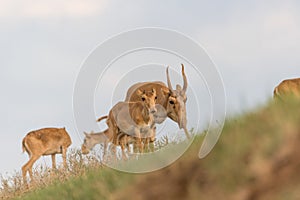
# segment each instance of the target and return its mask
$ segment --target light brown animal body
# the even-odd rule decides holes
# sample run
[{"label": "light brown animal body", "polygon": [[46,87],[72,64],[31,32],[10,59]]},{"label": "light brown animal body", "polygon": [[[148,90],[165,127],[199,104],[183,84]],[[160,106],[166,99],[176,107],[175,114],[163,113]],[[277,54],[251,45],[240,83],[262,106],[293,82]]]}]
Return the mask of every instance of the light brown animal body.
[{"label": "light brown animal body", "polygon": [[66,155],[67,149],[72,143],[71,139],[65,128],[45,128],[29,132],[24,138],[22,142],[22,150],[27,152],[30,158],[28,162],[22,167],[22,173],[24,182],[26,183],[26,174],[28,170],[31,180],[33,180],[32,171],[32,167],[35,162],[42,156],[47,155],[51,155],[52,159],[52,167],[56,169],[56,165],[55,154],[62,154],[63,160],[63,164],[66,169],[67,165],[66,160]]},{"label": "light brown animal body", "polygon": [[84,141],[81,147],[82,153],[84,154],[88,154],[93,147],[98,144],[102,144],[104,145],[104,149],[103,156],[105,156],[107,147],[109,142],[112,140],[113,136],[114,135],[109,135],[110,133],[108,129],[104,130],[106,131],[95,133],[88,133],[84,132],[85,136]]},{"label": "light brown animal body", "polygon": [[137,91],[137,95],[142,99],[142,101],[134,102],[120,102],[115,105],[110,111],[108,116],[101,117],[97,120],[98,122],[103,119],[107,118],[106,122],[108,126],[109,135],[113,135],[112,143],[119,146],[118,135],[123,134],[128,135],[136,139],[138,147],[142,153],[143,149],[142,144],[142,138],[151,137],[147,135],[149,129],[154,125],[154,119],[153,115],[156,111],[155,103],[157,98],[156,97],[156,89],[151,89],[153,90],[143,92],[140,90]]},{"label": "light brown animal body", "polygon": [[[142,150],[141,152],[145,151],[145,150],[153,152],[154,150],[154,146],[153,142],[155,141],[156,128],[153,123],[152,126],[145,128],[147,129],[143,129],[139,130],[141,131],[142,138],[141,136],[141,141],[143,145]],[[126,156],[124,151],[126,147],[129,147],[129,144],[134,144],[134,152],[138,151],[137,150],[136,147],[138,143],[137,140],[138,138],[132,136],[122,132],[118,133],[117,144],[121,146],[123,157]]]},{"label": "light brown animal body", "polygon": [[[84,142],[82,145],[81,149],[83,154],[87,154],[98,144],[103,144],[104,146],[103,158],[105,157],[108,144],[111,140],[112,138],[113,137],[109,136],[109,131],[107,128],[105,131],[96,133],[84,133],[85,135]],[[131,136],[123,134],[119,134],[117,140],[119,145],[121,146],[122,152],[123,157],[127,157],[126,156],[124,151],[126,146],[127,148],[129,144],[135,142],[135,139]],[[113,152],[116,153],[115,146],[113,146]]]},{"label": "light brown animal body", "polygon": [[293,97],[300,98],[300,78],[297,78],[293,79],[289,79],[282,81],[276,88],[275,86],[274,93],[274,98],[284,99],[286,97]]},{"label": "light brown animal body", "polygon": [[132,102],[141,101],[139,97],[135,94],[137,90],[143,90],[148,91],[154,88],[157,92],[157,98],[156,105],[157,111],[154,115],[155,124],[156,123],[160,124],[168,117],[177,123],[180,129],[183,128],[185,132],[187,138],[190,138],[187,128],[186,107],[186,103],[187,99],[186,94],[187,87],[188,85],[186,76],[184,70],[184,66],[182,63],[182,67],[183,87],[176,85],[175,91],[173,88],[170,80],[168,68],[166,69],[167,81],[168,87],[162,82],[147,82],[137,83],[133,85],[128,89],[125,101]]}]

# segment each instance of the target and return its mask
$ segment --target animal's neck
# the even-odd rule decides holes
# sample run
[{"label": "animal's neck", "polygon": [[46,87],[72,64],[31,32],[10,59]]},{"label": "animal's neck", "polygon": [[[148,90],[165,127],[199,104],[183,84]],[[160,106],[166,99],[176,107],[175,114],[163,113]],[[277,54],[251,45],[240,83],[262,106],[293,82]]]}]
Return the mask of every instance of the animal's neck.
[{"label": "animal's neck", "polygon": [[[140,122],[141,121],[136,117],[134,116],[139,115],[143,122],[144,123],[148,124],[151,119],[149,111],[145,104],[146,103],[140,102],[136,102],[136,105],[131,104],[133,112],[129,113],[133,116],[130,117],[136,122],[134,123],[139,124]],[[140,115],[141,113],[141,117]]]},{"label": "animal's neck", "polygon": [[143,107],[142,114],[144,122],[148,124],[150,120],[150,114],[148,108],[146,108],[145,104]]}]

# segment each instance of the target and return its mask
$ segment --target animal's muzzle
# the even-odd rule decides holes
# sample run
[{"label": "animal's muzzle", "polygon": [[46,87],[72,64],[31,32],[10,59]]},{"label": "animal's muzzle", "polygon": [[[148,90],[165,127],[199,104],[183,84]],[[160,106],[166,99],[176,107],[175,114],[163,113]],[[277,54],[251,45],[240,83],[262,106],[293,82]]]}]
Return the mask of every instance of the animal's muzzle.
[{"label": "animal's muzzle", "polygon": [[186,128],[186,123],[187,123],[185,119],[181,119],[178,124],[180,129],[185,128]]},{"label": "animal's muzzle", "polygon": [[158,109],[154,108],[150,110],[150,113],[153,114],[157,112],[157,110]]}]

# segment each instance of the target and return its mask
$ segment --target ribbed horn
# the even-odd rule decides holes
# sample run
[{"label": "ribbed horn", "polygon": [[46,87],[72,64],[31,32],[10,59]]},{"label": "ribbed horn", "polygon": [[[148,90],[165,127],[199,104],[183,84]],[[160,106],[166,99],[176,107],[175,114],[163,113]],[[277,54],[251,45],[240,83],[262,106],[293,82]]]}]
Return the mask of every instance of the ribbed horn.
[{"label": "ribbed horn", "polygon": [[169,65],[166,70],[167,78],[168,87],[172,92],[173,90],[170,79],[169,74]]},{"label": "ribbed horn", "polygon": [[184,70],[184,66],[185,65],[181,64],[182,68],[182,72],[183,82],[183,91],[186,92],[187,88],[188,85],[186,76]]}]

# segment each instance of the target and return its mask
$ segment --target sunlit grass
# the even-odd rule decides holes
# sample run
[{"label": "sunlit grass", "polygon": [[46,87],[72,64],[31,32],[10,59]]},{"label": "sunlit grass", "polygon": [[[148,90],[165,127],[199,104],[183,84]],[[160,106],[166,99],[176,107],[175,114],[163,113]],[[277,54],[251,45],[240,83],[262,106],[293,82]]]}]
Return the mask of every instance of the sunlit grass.
[{"label": "sunlit grass", "polygon": [[[69,199],[70,195],[76,198],[82,198],[81,193],[86,189],[85,197],[89,199],[93,197],[103,197],[120,186],[120,181],[116,178],[121,175],[121,173],[106,167],[103,163],[114,165],[122,164],[124,162],[118,157],[116,158],[112,151],[108,152],[104,159],[100,149],[95,148],[98,150],[92,152],[88,155],[83,155],[80,150],[74,149],[69,149],[67,157],[68,168],[64,169],[62,165],[59,165],[57,169],[53,169],[48,166],[40,164],[33,167],[33,174],[34,180],[28,185],[23,183],[22,175],[20,171],[16,171],[11,175],[7,177],[1,176],[0,191],[0,199],[22,198],[27,199],[37,198],[35,196],[40,197],[37,199],[46,199],[49,195],[49,199],[64,199],[62,198]],[[164,137],[163,139],[156,141],[154,146],[156,150],[166,147],[169,143],[168,138]],[[131,155],[128,162],[140,159],[141,155],[136,156]],[[100,188],[104,190],[95,194],[90,192]],[[95,183],[95,181],[99,181],[100,179],[102,183]],[[60,193],[56,192],[58,187],[59,189]],[[90,181],[93,184],[89,184]]]},{"label": "sunlit grass", "polygon": [[[154,187],[153,182],[163,184],[155,189],[155,193],[167,195],[168,190],[164,187],[169,187],[173,194],[180,191],[172,191],[176,184],[187,184],[179,187],[188,187],[187,197],[191,199],[214,199],[222,197],[226,199],[242,199],[253,191],[256,186],[268,188],[272,186],[272,182],[276,181],[272,175],[280,174],[280,171],[272,172],[281,159],[294,154],[299,157],[293,146],[300,140],[300,103],[296,100],[275,103],[271,102],[251,112],[227,119],[221,137],[211,153],[201,161],[197,156],[204,136],[196,136],[194,142],[186,153],[170,167],[159,171],[155,178],[151,178],[151,174],[136,175],[117,171],[106,167],[97,152],[89,156],[82,155],[80,151],[70,150],[68,160],[68,170],[59,169],[53,170],[44,166],[38,166],[34,169],[35,173],[35,183],[29,188],[24,187],[20,173],[16,171],[14,176],[1,180],[0,198],[33,199],[116,199],[130,199],[132,193],[146,195],[147,191],[142,191],[143,183],[149,188]],[[155,149],[164,152],[161,157],[155,157],[162,162],[167,162],[171,154],[186,146],[186,141],[170,141],[169,137],[165,137],[155,143]],[[109,162],[128,168],[150,166],[154,164],[150,155],[138,156],[131,155],[127,161],[114,160],[113,155],[108,155]],[[300,179],[300,172],[291,170],[287,180],[283,177],[281,181],[295,180],[290,184],[283,184],[282,188],[277,188],[279,197],[290,196],[292,200],[300,193],[296,191],[297,187],[287,187],[283,185],[300,185],[294,181]],[[270,176],[270,180],[260,181],[266,174]],[[290,161],[291,165],[297,166],[297,162]],[[176,179],[188,181],[177,183]]]},{"label": "sunlit grass", "polygon": [[24,184],[23,181],[21,172],[16,172],[12,175],[8,177],[4,178],[3,176],[1,177],[0,198],[5,199],[21,196],[31,191],[35,191],[39,189],[44,188],[57,183],[61,183],[65,181],[75,177],[84,176],[88,172],[92,170],[96,170],[101,169],[103,165],[100,159],[95,155],[83,156],[79,150],[70,149],[68,155],[68,169],[64,169],[61,165],[57,169],[53,169],[47,166],[43,165],[38,165],[34,166],[33,170],[33,174],[34,180],[28,185]]}]

